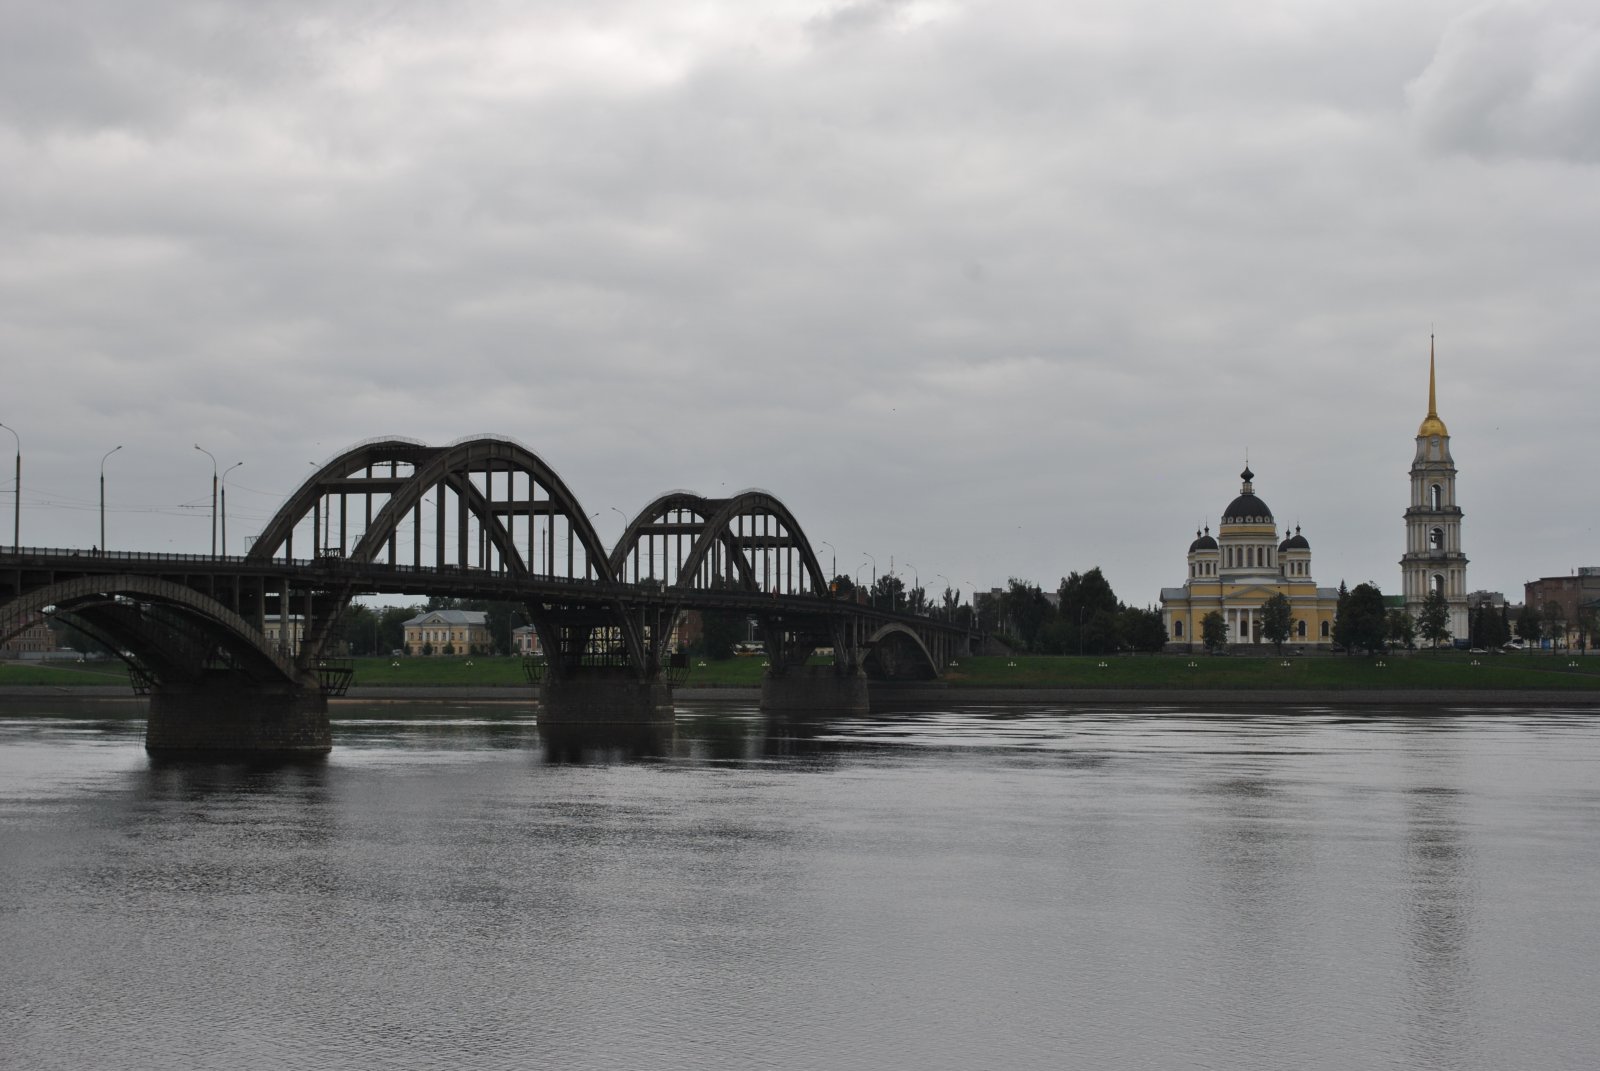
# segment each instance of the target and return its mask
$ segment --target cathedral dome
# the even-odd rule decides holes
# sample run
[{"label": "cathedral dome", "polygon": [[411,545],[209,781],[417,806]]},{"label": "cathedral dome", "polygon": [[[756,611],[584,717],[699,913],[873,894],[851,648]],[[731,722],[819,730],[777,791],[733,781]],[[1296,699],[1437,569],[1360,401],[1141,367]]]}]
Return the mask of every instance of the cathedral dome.
[{"label": "cathedral dome", "polygon": [[1279,545],[1279,552],[1291,550],[1310,550],[1309,543],[1300,533],[1300,529],[1297,525],[1294,535],[1287,538]]},{"label": "cathedral dome", "polygon": [[1227,506],[1222,515],[1222,523],[1271,523],[1273,519],[1270,509],[1261,499],[1254,494],[1252,482],[1254,474],[1247,466],[1241,474],[1242,485],[1240,494]]},{"label": "cathedral dome", "polygon": [[1190,545],[1189,552],[1194,553],[1198,551],[1215,551],[1219,549],[1216,539],[1209,534],[1209,527],[1207,527],[1204,534],[1197,532],[1197,537]]}]

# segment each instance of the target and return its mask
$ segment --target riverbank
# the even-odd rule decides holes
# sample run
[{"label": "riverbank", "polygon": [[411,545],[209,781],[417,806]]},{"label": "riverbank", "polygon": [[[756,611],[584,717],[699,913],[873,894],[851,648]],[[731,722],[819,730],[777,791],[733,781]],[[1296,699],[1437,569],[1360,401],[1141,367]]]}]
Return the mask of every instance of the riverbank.
[{"label": "riverbank", "polygon": [[[1101,658],[1061,656],[975,657],[956,660],[939,681],[904,683],[881,682],[872,684],[873,703],[888,708],[937,700],[965,703],[1317,705],[1408,706],[1436,705],[1600,707],[1600,657],[1563,655],[1476,655],[1452,652],[1420,652],[1380,657],[1258,657],[1150,656]],[[538,693],[516,658],[378,658],[354,660],[354,685],[338,703],[432,700],[512,703],[529,701]],[[0,701],[57,696],[133,698],[125,671],[116,663],[90,662],[61,665],[0,663]],[[757,697],[765,667],[761,658],[739,658],[721,662],[697,662],[674,694],[684,701]]]},{"label": "riverbank", "polygon": [[[1381,656],[1243,656],[1217,657],[1174,655],[1112,656],[973,656],[952,661],[937,684],[958,688],[1176,689],[1181,691],[1225,689],[1261,690],[1446,688],[1467,690],[1600,691],[1600,655],[1536,654],[1475,655],[1463,652],[1415,652]],[[522,661],[511,657],[447,658],[353,658],[354,684],[359,688],[530,687]],[[77,663],[0,663],[0,688],[16,685],[76,687],[128,685],[127,671],[120,663],[103,660]],[[759,687],[767,667],[760,656],[696,662],[689,667],[686,687]]]},{"label": "riverbank", "polygon": [[[1292,689],[1009,687],[957,687],[941,682],[877,685],[870,696],[874,710],[907,710],[936,704],[983,705],[1032,704],[1057,707],[1158,706],[1257,708],[1265,707],[1460,708],[1507,709],[1543,708],[1588,710],[1600,709],[1600,691],[1431,688]],[[429,702],[510,705],[537,704],[537,689],[526,686],[357,686],[329,703],[332,712],[368,704]],[[88,685],[69,687],[21,685],[0,688],[0,712],[24,710],[41,702],[85,703],[117,711],[142,711],[145,701],[125,686]],[[729,685],[674,688],[674,699],[684,703],[727,701],[754,704],[759,700],[759,686]]]}]

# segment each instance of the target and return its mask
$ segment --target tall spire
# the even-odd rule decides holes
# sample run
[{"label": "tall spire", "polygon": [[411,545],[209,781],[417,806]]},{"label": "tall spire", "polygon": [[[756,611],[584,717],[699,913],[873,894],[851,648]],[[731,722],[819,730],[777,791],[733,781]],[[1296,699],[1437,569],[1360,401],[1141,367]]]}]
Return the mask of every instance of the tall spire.
[{"label": "tall spire", "polygon": [[1437,413],[1434,341],[1434,336],[1430,333],[1430,359],[1428,409],[1426,417],[1419,428],[1418,438],[1436,436],[1447,437],[1449,433]]}]

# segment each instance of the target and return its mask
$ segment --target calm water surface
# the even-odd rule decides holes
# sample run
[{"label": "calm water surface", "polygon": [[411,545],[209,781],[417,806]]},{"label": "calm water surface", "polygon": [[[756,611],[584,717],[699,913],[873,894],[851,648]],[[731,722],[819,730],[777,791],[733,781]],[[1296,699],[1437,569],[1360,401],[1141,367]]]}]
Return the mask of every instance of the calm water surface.
[{"label": "calm water surface", "polygon": [[1600,718],[1558,711],[1387,713],[983,707],[801,724],[772,721],[741,705],[687,705],[667,740],[543,741],[528,709],[395,704],[337,711],[334,753],[324,762],[289,767],[153,763],[142,750],[142,722],[93,715],[0,717],[0,1068],[786,1068],[1422,1068],[1593,1068],[1600,1059],[1596,995],[1600,974]]}]

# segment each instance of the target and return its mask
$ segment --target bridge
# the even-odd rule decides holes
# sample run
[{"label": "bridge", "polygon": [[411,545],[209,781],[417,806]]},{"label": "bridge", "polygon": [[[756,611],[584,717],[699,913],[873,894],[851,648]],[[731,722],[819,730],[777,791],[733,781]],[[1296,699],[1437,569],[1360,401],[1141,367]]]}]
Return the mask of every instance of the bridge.
[{"label": "bridge", "polygon": [[[326,752],[331,746],[326,701],[350,685],[351,669],[339,659],[340,620],[357,596],[380,594],[498,600],[520,603],[546,654],[537,665],[541,722],[566,725],[671,718],[671,687],[687,669],[686,656],[670,648],[683,612],[738,613],[758,620],[768,658],[761,703],[768,710],[865,711],[870,680],[935,677],[968,640],[964,629],[929,618],[883,611],[835,594],[795,516],[775,497],[759,490],[714,499],[679,490],[659,496],[631,520],[613,548],[604,547],[583,507],[551,466],[513,439],[482,436],[439,447],[397,437],[358,443],[316,471],[288,498],[242,557],[15,547],[0,553],[0,643],[21,631],[41,613],[61,616],[120,654],[151,706],[145,744],[152,751],[229,750]],[[831,663],[813,660],[822,648],[832,649]],[[299,618],[297,644],[288,623]]]}]

